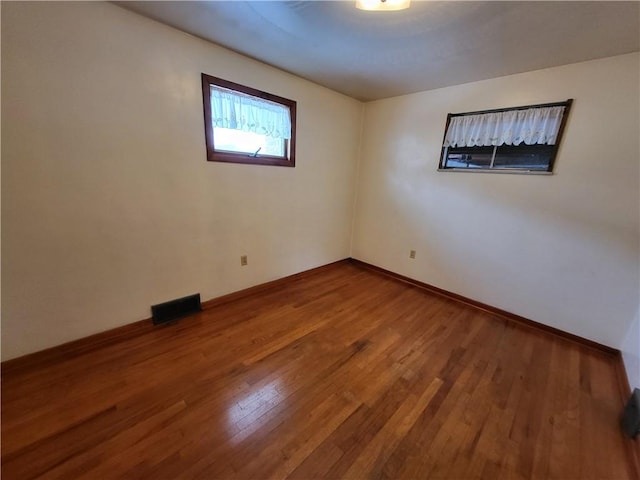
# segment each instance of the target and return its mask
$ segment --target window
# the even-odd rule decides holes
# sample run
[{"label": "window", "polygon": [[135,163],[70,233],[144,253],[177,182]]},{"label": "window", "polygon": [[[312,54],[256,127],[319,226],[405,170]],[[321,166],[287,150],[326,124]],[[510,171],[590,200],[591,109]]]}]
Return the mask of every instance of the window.
[{"label": "window", "polygon": [[448,115],[446,125],[439,170],[474,171],[484,171],[510,173],[551,173],[572,99],[565,102]]},{"label": "window", "polygon": [[205,133],[208,161],[295,167],[295,139],[296,103],[297,102],[202,73],[202,80]]}]

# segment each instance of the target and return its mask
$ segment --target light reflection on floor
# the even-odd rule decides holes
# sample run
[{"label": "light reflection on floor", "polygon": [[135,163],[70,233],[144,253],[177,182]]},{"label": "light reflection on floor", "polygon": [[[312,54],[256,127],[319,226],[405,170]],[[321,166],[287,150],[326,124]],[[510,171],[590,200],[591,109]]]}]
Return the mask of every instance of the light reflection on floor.
[{"label": "light reflection on floor", "polygon": [[235,445],[241,442],[250,436],[272,417],[264,414],[271,410],[286,398],[284,390],[279,379],[276,379],[271,382],[248,393],[243,396],[236,402],[227,409],[227,430],[229,434],[231,443]]}]

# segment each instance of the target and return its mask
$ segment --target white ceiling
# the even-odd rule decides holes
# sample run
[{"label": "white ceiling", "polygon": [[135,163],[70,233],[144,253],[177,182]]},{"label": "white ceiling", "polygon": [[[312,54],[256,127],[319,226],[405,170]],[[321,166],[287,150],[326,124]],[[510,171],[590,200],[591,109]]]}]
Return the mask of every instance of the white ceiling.
[{"label": "white ceiling", "polygon": [[411,8],[401,12],[368,12],[355,9],[353,1],[310,1],[116,2],[121,6],[358,99],[366,101],[625,53],[640,50],[640,2],[538,2],[502,2],[446,2],[413,0]]}]

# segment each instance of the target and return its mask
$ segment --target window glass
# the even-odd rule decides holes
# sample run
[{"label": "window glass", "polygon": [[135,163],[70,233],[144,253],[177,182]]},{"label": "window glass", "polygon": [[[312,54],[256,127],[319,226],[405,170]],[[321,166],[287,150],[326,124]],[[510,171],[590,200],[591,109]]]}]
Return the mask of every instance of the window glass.
[{"label": "window glass", "polygon": [[269,155],[279,157],[285,157],[285,140],[255,133],[218,127],[214,127],[214,133],[215,149],[219,151],[236,152],[241,153],[252,154]]},{"label": "window glass", "polygon": [[528,170],[539,170],[546,171],[550,165],[554,147],[553,145],[530,145],[509,146],[505,145],[497,148],[494,163],[494,168],[516,168]]},{"label": "window glass", "polygon": [[493,147],[470,147],[452,148],[454,147],[448,149],[446,160],[446,168],[487,168],[490,166],[493,153]]},{"label": "window glass", "polygon": [[511,172],[521,173],[552,172],[554,162],[572,99],[565,102],[486,111],[455,114],[448,114],[439,169],[444,170]]},{"label": "window glass", "polygon": [[207,75],[202,73],[203,104],[205,125],[205,136],[208,161],[295,167],[295,138],[296,102],[291,100],[245,86]]}]

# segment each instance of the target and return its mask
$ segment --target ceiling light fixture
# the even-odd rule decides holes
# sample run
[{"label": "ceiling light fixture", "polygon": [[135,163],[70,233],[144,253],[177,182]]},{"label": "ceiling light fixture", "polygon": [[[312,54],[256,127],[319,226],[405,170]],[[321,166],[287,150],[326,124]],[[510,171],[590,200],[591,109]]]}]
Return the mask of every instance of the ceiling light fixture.
[{"label": "ceiling light fixture", "polygon": [[356,0],[356,8],[363,10],[378,11],[388,11],[401,10],[409,8],[411,0]]}]

